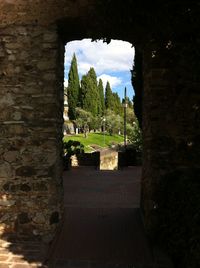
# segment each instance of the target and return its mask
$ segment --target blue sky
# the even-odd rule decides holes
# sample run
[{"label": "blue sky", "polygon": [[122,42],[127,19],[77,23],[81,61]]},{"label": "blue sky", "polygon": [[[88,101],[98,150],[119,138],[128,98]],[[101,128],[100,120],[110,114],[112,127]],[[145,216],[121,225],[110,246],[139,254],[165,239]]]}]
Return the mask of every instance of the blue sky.
[{"label": "blue sky", "polygon": [[124,95],[124,88],[127,87],[127,94],[130,99],[132,99],[134,94],[133,88],[131,84],[131,76],[130,71],[132,68],[134,56],[135,51],[131,44],[127,42],[116,40],[112,40],[108,45],[101,40],[96,42],[91,42],[91,39],[84,39],[80,41],[73,41],[66,44],[65,51],[65,85],[67,85],[68,74],[73,53],[75,53],[77,58],[78,66],[78,70],[80,78],[89,71],[90,67],[94,67],[98,79],[101,78],[104,84],[105,89],[106,82],[109,81],[113,92],[117,92],[122,99]]}]

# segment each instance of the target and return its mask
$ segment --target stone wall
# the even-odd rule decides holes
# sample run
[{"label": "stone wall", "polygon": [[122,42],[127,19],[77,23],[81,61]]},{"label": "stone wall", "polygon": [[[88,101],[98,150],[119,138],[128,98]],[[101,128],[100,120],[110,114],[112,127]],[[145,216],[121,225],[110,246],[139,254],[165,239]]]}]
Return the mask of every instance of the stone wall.
[{"label": "stone wall", "polygon": [[144,83],[143,116],[143,137],[144,141],[142,187],[142,205],[145,225],[146,229],[153,238],[158,240],[161,245],[166,247],[175,260],[176,267],[198,267],[200,264],[199,253],[199,223],[200,217],[198,212],[200,209],[199,195],[200,153],[200,141],[199,137],[200,129],[200,108],[199,79],[198,73],[200,69],[199,63],[195,63],[195,56],[197,50],[191,42],[178,43],[170,43],[162,44],[154,44],[144,51]]},{"label": "stone wall", "polygon": [[0,70],[0,131],[1,135],[0,152],[0,185],[1,193],[0,204],[1,212],[0,216],[1,228],[1,232],[8,232],[15,231],[32,235],[45,235],[51,234],[61,217],[62,192],[61,183],[61,153],[63,99],[63,87],[61,81],[63,81],[63,55],[64,51],[63,46],[58,37],[54,26],[48,28],[31,25],[14,25],[6,27],[0,29],[1,33],[0,38],[0,57],[1,61]]},{"label": "stone wall", "polygon": [[[199,138],[199,111],[200,97],[198,91],[197,71],[194,70],[192,64],[188,59],[194,57],[195,50],[192,50],[189,43],[183,43],[169,44],[167,43],[163,45],[152,44],[152,48],[148,48],[144,54],[144,97],[143,101],[144,105],[143,110],[144,158],[143,181],[143,199],[145,210],[149,213],[160,205],[154,202],[155,194],[159,189],[160,181],[165,175],[179,169],[186,169],[199,167],[199,156],[200,149]],[[181,51],[184,46],[185,59],[182,58]],[[146,218],[152,219],[151,216]]]},{"label": "stone wall", "polygon": [[[57,21],[64,18],[70,19],[85,16],[91,10],[93,1],[67,1],[63,0],[59,1],[52,0],[44,1],[9,0],[0,2],[0,131],[1,135],[0,150],[0,227],[1,233],[10,232],[21,233],[50,239],[62,218],[62,201],[63,197],[62,188],[62,141],[63,107],[64,43],[59,37]],[[89,4],[91,8],[87,9]]]},{"label": "stone wall", "polygon": [[71,159],[71,167],[88,166],[92,166],[97,169],[99,169],[100,157],[100,153],[98,152],[95,152],[91,153],[83,153],[76,155],[72,155],[70,159]]},{"label": "stone wall", "polygon": [[118,152],[114,150],[110,149],[102,151],[100,153],[100,170],[114,170],[118,169]]},{"label": "stone wall", "polygon": [[1,22],[1,26],[6,26],[14,24],[23,25],[21,24],[39,25],[48,26],[46,25],[54,24],[57,20],[65,18],[76,18],[87,14],[92,9],[94,0],[77,0],[73,1],[69,0],[53,0],[43,1],[37,0],[33,1],[21,0],[8,0],[0,2],[0,6],[1,14],[0,12]]}]

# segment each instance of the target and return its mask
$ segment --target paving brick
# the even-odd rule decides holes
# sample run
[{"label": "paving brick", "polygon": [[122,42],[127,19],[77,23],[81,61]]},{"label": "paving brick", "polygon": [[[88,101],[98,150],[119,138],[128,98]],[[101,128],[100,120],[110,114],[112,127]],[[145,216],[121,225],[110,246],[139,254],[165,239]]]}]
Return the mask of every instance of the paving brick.
[{"label": "paving brick", "polygon": [[10,268],[9,264],[6,264],[0,263],[0,268]]},{"label": "paving brick", "polygon": [[0,255],[0,263],[3,262],[8,261],[9,257],[8,255]]},{"label": "paving brick", "polygon": [[[120,171],[98,171],[93,169],[80,167],[82,168],[73,169],[65,173],[64,178],[64,183],[65,199],[64,197],[65,213],[63,227],[58,238],[53,246],[54,250],[51,252],[50,263],[55,263],[56,259],[61,261],[56,263],[57,267],[110,268],[155,268],[150,246],[146,237],[140,216],[139,206],[140,200],[140,183],[141,169],[137,167]],[[75,261],[67,262],[71,259]],[[80,261],[85,259],[89,261]],[[138,263],[137,267],[134,263]]]},{"label": "paving brick", "polygon": [[34,267],[30,265],[32,264],[14,264],[13,263],[12,268],[32,268]]},{"label": "paving brick", "polygon": [[[44,244],[28,237],[17,237],[13,235],[7,236],[0,240],[0,268],[105,268],[172,268],[167,263],[166,257],[158,249],[154,250],[155,262],[151,253],[150,246],[146,237],[144,231],[140,217],[139,205],[140,195],[140,169],[136,168],[134,177],[132,168],[130,173],[126,170],[115,172],[100,171],[84,169],[71,171],[64,178],[65,200],[65,211],[63,228],[55,241],[57,241],[49,251],[50,256],[46,256],[46,248]],[[41,263],[46,258],[50,260],[46,266]],[[78,176],[79,172],[81,172],[81,176]]]}]

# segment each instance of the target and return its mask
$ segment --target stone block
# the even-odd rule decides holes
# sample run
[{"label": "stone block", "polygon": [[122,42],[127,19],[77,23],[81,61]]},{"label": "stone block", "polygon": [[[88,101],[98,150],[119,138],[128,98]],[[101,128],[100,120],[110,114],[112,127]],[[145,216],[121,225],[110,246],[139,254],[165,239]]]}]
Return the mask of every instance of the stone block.
[{"label": "stone block", "polygon": [[33,222],[37,224],[44,224],[46,221],[46,219],[43,213],[37,213],[33,218]]},{"label": "stone block", "polygon": [[43,75],[43,79],[46,81],[55,81],[56,77],[54,73],[47,73]]},{"label": "stone block", "polygon": [[5,153],[4,153],[3,157],[5,161],[10,162],[8,163],[16,162],[16,160],[17,160],[19,156],[19,152],[17,151],[9,151]]},{"label": "stone block", "polygon": [[48,32],[43,35],[43,40],[44,42],[48,42],[52,43],[56,41],[57,39],[57,35],[56,34],[52,32],[53,33],[49,32],[48,34]]},{"label": "stone block", "polygon": [[10,207],[14,205],[15,205],[16,202],[14,200],[10,200],[2,199],[0,201],[0,207]]},{"label": "stone block", "polygon": [[30,192],[31,190],[31,189],[30,185],[29,185],[25,183],[23,183],[22,185],[21,183],[20,189],[21,191],[26,192]]},{"label": "stone block", "polygon": [[36,175],[36,172],[34,168],[30,166],[22,166],[16,169],[16,176],[28,177],[32,177],[32,176]]},{"label": "stone block", "polygon": [[6,162],[2,163],[0,163],[0,178],[9,178],[13,177],[13,170],[10,164]]},{"label": "stone block", "polygon": [[13,95],[10,93],[8,93],[0,97],[0,104],[1,108],[3,106],[8,106],[6,107],[14,105],[15,102],[14,101]]},{"label": "stone block", "polygon": [[51,61],[42,61],[38,62],[37,67],[40,71],[44,71],[49,70],[56,68],[55,61],[53,60],[49,60]]},{"label": "stone block", "polygon": [[28,213],[24,212],[22,214],[21,212],[18,216],[18,222],[21,224],[25,224],[30,222],[31,220],[28,215]]}]

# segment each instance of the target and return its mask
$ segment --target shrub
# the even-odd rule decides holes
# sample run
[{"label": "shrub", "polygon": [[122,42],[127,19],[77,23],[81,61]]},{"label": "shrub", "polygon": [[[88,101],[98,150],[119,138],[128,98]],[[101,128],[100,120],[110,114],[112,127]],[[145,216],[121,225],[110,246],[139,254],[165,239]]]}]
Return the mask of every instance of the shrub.
[{"label": "shrub", "polygon": [[141,153],[142,153],[142,132],[140,128],[137,119],[134,123],[134,126],[129,130],[128,135],[129,142],[131,143],[136,151],[136,152]]},{"label": "shrub", "polygon": [[63,141],[63,148],[64,154],[63,159],[64,165],[64,169],[68,169],[71,164],[70,161],[71,163],[71,156],[74,155],[80,155],[78,154],[84,153],[84,145],[79,142],[79,141],[70,140],[67,142]]},{"label": "shrub", "polygon": [[70,140],[67,142],[64,141],[63,143],[64,155],[67,155],[68,157],[72,157],[70,156],[77,154],[75,155],[82,153],[84,153],[84,145],[79,142],[79,141]]}]

